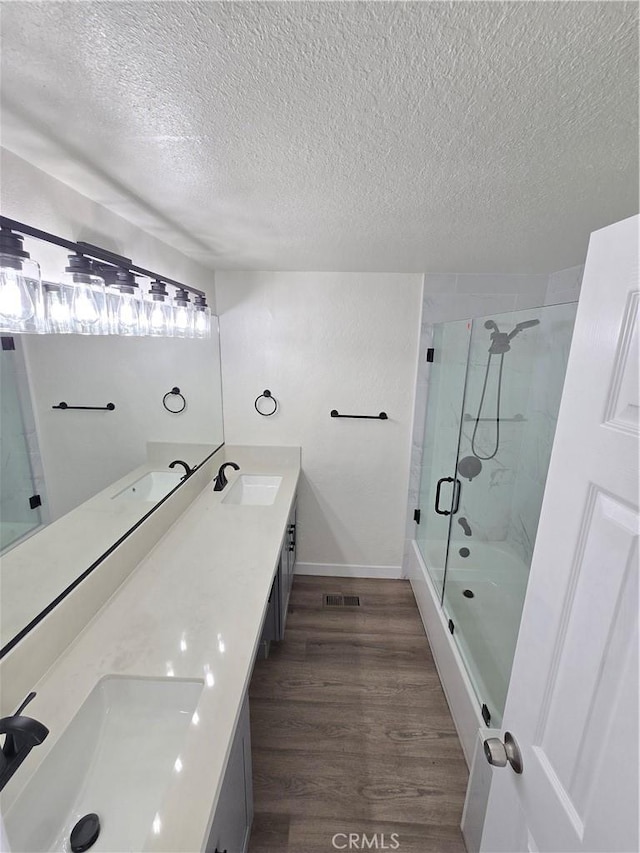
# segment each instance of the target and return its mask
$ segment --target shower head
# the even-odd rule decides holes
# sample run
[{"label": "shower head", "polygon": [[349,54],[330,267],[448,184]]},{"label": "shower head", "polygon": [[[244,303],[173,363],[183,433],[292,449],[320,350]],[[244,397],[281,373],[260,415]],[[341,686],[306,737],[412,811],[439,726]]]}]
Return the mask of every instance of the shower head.
[{"label": "shower head", "polygon": [[513,339],[518,333],[528,328],[534,327],[540,323],[540,320],[536,319],[532,319],[534,320],[523,321],[517,324],[508,336],[509,340]]},{"label": "shower head", "polygon": [[489,330],[489,329],[493,329],[495,332],[499,331],[497,324],[493,321],[492,320],[488,320],[484,323],[484,327]]},{"label": "shower head", "polygon": [[515,326],[515,330],[521,331],[527,328],[534,327],[540,323],[540,319],[531,319],[533,320],[524,321],[519,323]]}]

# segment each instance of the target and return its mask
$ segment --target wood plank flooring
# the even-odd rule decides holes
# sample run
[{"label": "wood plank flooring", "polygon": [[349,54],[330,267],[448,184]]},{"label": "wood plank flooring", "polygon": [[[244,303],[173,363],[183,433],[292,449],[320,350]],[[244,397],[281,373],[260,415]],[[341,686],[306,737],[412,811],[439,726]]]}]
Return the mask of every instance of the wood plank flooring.
[{"label": "wood plank flooring", "polygon": [[[408,581],[295,577],[284,643],[273,647],[269,658],[256,664],[250,688],[250,703],[255,813],[249,853],[334,853],[333,836],[337,833],[365,833],[369,842],[376,833],[378,850],[397,840],[399,853],[465,853],[459,828],[468,776],[467,768]],[[322,593],[360,594],[361,608],[339,610],[322,608]],[[337,844],[347,844],[345,836],[338,837]]]}]

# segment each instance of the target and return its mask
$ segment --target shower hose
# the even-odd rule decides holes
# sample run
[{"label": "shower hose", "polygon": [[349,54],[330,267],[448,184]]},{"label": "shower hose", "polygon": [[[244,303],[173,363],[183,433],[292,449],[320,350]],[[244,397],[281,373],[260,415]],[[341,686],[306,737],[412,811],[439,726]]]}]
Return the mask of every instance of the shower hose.
[{"label": "shower hose", "polygon": [[493,353],[489,353],[485,373],[483,386],[478,410],[472,435],[471,448],[474,455],[481,460],[486,461],[494,458],[498,452],[500,440],[500,414],[501,390],[504,356],[504,352],[500,356],[500,360],[496,404],[496,423],[495,446],[493,452],[489,455],[481,455],[476,446],[476,436],[484,404]]}]

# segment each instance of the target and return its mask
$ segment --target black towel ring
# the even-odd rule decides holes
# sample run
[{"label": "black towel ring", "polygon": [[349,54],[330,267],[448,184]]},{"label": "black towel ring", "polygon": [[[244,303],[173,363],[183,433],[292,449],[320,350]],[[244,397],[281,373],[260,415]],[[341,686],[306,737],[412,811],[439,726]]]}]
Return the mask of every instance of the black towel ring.
[{"label": "black towel ring", "polygon": [[[186,400],[178,387],[173,387],[170,391],[165,394],[162,401],[164,408],[171,413],[177,414],[182,412],[186,407]],[[168,398],[174,396],[179,397],[183,403],[177,403],[178,408],[173,408],[168,405]]]},{"label": "black towel ring", "polygon": [[[278,404],[277,400],[273,396],[270,390],[266,389],[262,394],[258,396],[254,402],[254,407],[259,414],[266,417],[272,416],[276,412],[278,408]],[[273,407],[272,411],[268,412],[262,412],[258,406],[258,403],[262,397],[269,399],[273,402]]]}]

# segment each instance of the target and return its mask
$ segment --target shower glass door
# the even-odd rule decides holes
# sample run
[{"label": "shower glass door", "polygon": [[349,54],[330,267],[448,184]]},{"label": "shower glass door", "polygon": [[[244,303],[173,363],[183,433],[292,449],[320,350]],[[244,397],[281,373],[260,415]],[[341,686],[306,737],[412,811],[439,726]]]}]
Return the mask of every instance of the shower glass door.
[{"label": "shower glass door", "polygon": [[432,580],[441,597],[443,590],[452,506],[456,495],[455,472],[460,430],[466,370],[472,322],[464,320],[434,325],[433,343],[434,357],[430,373],[419,500],[420,520],[416,527],[416,540]]},{"label": "shower glass door", "polygon": [[577,306],[573,303],[473,319],[463,403],[458,413],[461,423],[455,473],[460,482],[460,495],[453,508],[442,604],[481,706],[487,724],[499,728],[504,709],[555,430]]},{"label": "shower glass door", "polygon": [[[31,463],[31,453],[28,445],[17,377],[16,350],[3,348],[0,351],[0,501],[0,552],[9,547],[41,524],[41,512],[37,506],[32,508],[30,502],[35,492]],[[2,341],[12,341],[10,337]]]}]

